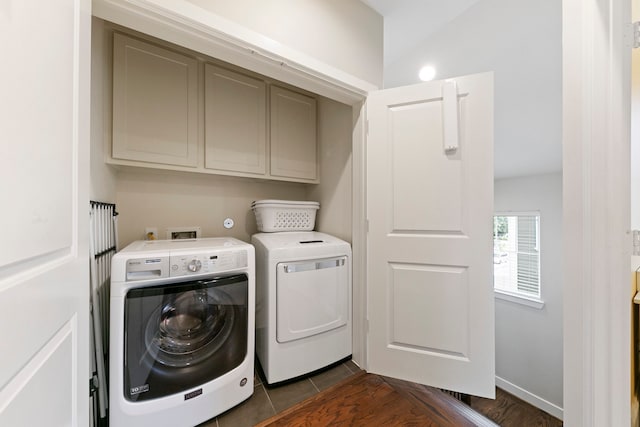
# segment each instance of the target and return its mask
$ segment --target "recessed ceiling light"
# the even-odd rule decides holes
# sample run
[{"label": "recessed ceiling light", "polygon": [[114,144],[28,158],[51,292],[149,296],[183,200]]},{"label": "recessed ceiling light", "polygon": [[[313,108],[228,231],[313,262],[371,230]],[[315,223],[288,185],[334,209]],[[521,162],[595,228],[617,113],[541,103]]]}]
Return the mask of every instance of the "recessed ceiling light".
[{"label": "recessed ceiling light", "polygon": [[433,66],[427,65],[421,68],[419,72],[419,77],[421,81],[430,81],[434,79],[436,74],[436,70]]}]

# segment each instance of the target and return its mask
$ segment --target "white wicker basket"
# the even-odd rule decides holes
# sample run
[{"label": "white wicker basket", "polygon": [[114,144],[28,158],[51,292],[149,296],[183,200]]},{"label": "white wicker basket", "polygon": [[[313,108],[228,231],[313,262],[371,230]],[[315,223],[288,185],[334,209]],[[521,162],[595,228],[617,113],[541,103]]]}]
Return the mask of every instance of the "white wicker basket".
[{"label": "white wicker basket", "polygon": [[314,229],[316,213],[319,208],[319,202],[314,202],[275,200],[262,200],[253,202],[251,206],[256,218],[257,227],[259,232],[303,231],[310,231]]}]

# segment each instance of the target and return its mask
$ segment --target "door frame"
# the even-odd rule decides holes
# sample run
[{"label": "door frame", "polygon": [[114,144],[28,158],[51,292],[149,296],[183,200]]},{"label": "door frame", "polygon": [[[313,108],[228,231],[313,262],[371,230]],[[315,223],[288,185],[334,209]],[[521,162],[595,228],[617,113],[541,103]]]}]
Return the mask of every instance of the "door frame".
[{"label": "door frame", "polygon": [[569,426],[629,425],[631,412],[631,330],[630,257],[631,253],[630,220],[630,99],[631,9],[629,0],[563,0],[563,157],[564,357],[564,422]]},{"label": "door frame", "polygon": [[[564,295],[564,419],[568,425],[627,425],[630,412],[630,320],[629,257],[631,241],[627,233],[629,226],[629,108],[630,90],[628,83],[630,64],[624,54],[629,44],[630,0],[563,0],[563,125]],[[94,15],[225,60],[353,106],[353,190],[354,358],[366,369],[366,251],[366,219],[364,214],[365,140],[366,128],[362,103],[367,93],[376,87],[292,50],[261,44],[258,34],[210,13],[205,17],[194,14],[194,6],[182,1],[93,0]],[[600,246],[594,247],[590,241],[602,238]],[[277,61],[285,61],[290,67],[281,67]],[[609,206],[604,213],[599,206]],[[256,56],[249,48],[255,48]]]}]

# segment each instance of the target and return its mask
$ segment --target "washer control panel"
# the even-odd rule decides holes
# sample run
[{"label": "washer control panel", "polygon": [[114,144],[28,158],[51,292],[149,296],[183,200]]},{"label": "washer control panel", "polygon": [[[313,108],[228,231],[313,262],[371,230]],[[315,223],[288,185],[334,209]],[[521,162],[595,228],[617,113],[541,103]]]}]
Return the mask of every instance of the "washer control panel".
[{"label": "washer control panel", "polygon": [[223,272],[247,267],[248,261],[247,252],[243,250],[235,251],[221,251],[206,253],[178,255],[172,255],[170,258],[170,276],[175,277],[199,274],[205,274]]}]

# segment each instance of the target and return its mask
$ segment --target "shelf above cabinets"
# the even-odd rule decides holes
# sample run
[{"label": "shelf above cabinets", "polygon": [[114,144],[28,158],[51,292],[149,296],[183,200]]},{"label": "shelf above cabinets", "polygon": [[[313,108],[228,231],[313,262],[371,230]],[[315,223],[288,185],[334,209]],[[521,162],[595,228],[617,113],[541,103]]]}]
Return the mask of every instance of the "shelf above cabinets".
[{"label": "shelf above cabinets", "polygon": [[318,163],[316,98],[302,92],[254,74],[218,64],[214,59],[192,55],[177,48],[166,47],[160,42],[152,42],[113,32],[113,123],[112,145],[106,149],[108,164],[135,166],[308,183],[319,183]]}]

